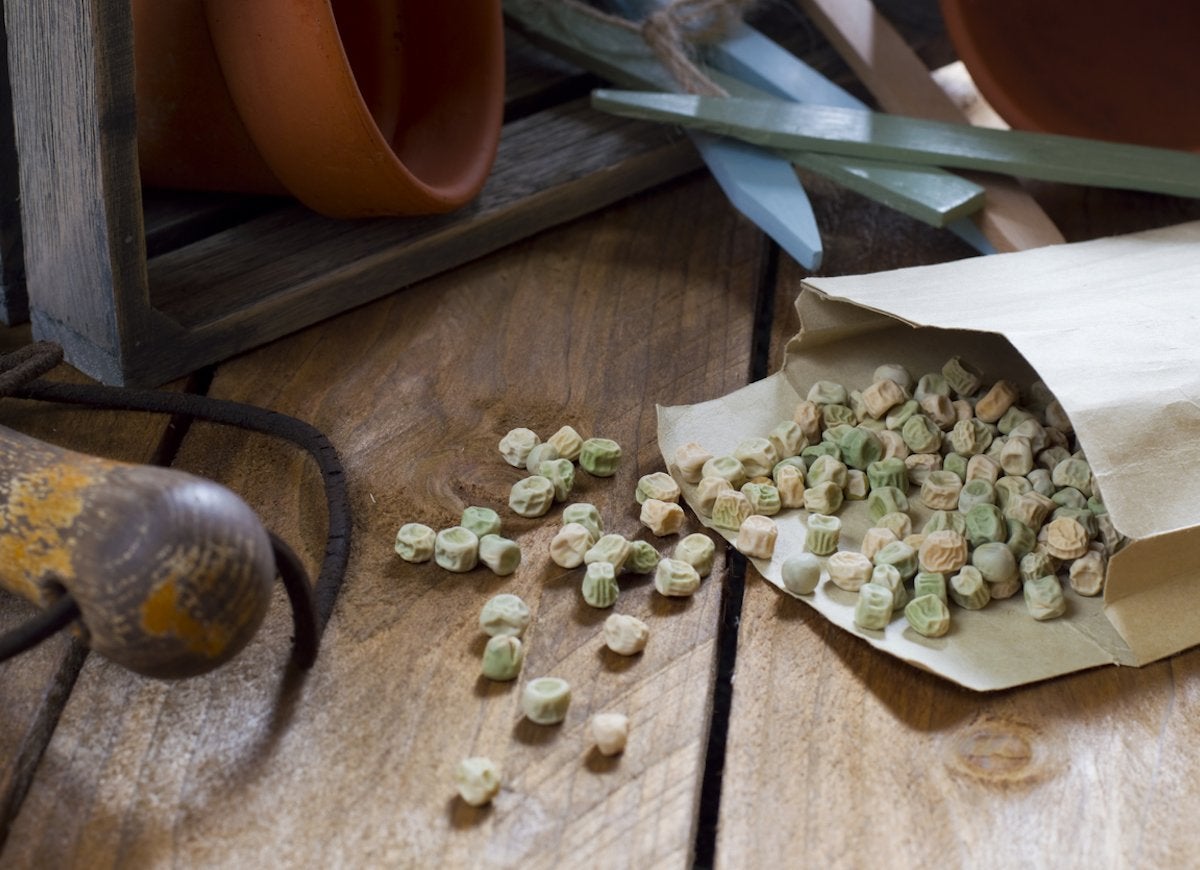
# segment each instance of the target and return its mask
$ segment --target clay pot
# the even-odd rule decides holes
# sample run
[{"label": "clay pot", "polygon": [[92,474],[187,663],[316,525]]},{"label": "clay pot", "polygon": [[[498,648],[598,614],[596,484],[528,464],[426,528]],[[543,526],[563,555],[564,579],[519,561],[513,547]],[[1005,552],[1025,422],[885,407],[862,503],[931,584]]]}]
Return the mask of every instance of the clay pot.
[{"label": "clay pot", "polygon": [[1195,60],[1196,45],[1200,42],[1200,5],[1188,0],[1132,5],[1122,0],[940,0],[948,34],[983,96],[1009,124],[1016,128],[1191,150],[1200,149],[1200,65]]},{"label": "clay pot", "polygon": [[288,192],[319,213],[340,217],[444,212],[465,204],[479,192],[494,161],[503,112],[503,32],[499,0],[136,0],[133,9],[140,159],[144,184],[157,186],[267,193]]}]

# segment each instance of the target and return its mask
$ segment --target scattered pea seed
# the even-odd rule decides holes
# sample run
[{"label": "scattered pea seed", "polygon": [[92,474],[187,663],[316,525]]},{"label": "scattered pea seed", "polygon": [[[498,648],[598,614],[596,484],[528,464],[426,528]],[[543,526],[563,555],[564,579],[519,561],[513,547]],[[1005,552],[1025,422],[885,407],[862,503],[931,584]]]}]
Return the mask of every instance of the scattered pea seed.
[{"label": "scattered pea seed", "polygon": [[556,458],[542,461],[538,466],[536,473],[550,481],[553,487],[553,501],[561,502],[566,500],[574,486],[575,478],[575,467],[572,462],[564,458]]},{"label": "scattered pea seed", "polygon": [[577,567],[583,563],[585,553],[590,549],[594,542],[588,529],[580,523],[572,522],[563,526],[555,535],[550,544],[550,555],[553,562],[561,567],[569,569]]},{"label": "scattered pea seed", "polygon": [[564,524],[577,523],[585,527],[591,536],[593,543],[604,534],[603,524],[598,510],[592,505],[588,503],[575,503],[566,506],[562,512],[562,520]]},{"label": "scattered pea seed", "polygon": [[616,601],[619,594],[619,589],[614,568],[609,562],[598,561],[588,564],[582,584],[582,594],[586,603],[593,607],[601,609],[611,607]]},{"label": "scattered pea seed", "polygon": [[645,647],[648,639],[649,629],[647,625],[638,618],[625,614],[612,614],[606,620],[604,626],[605,642],[609,649],[618,654],[628,656],[640,653]]},{"label": "scattered pea seed", "polygon": [[670,475],[664,472],[655,472],[641,477],[638,482],[635,494],[636,500],[640,505],[650,498],[666,502],[678,502],[681,493],[678,485]]},{"label": "scattered pea seed", "polygon": [[707,535],[700,533],[692,533],[681,539],[676,545],[674,552],[674,558],[687,562],[693,566],[701,578],[708,576],[711,571],[715,554],[715,546],[712,541]]},{"label": "scattered pea seed", "polygon": [[599,477],[608,477],[615,474],[621,455],[621,448],[617,442],[606,438],[590,438],[583,442],[579,458],[579,464],[592,475]]},{"label": "scattered pea seed", "polygon": [[647,498],[642,505],[639,517],[640,522],[645,526],[655,535],[661,537],[678,533],[686,521],[686,517],[682,508],[674,502],[663,501],[653,498]]},{"label": "scattered pea seed", "polygon": [[592,717],[591,724],[592,735],[597,749],[602,755],[611,756],[622,753],[626,747],[629,730],[629,720],[625,715],[618,713],[600,713]]},{"label": "scattered pea seed", "polygon": [[702,485],[704,479],[712,477],[722,478],[726,480],[732,488],[739,488],[746,480],[747,476],[741,462],[733,456],[721,455],[713,458],[704,463],[702,470]]},{"label": "scattered pea seed", "polygon": [[547,439],[547,443],[553,445],[561,458],[574,462],[580,456],[583,440],[577,431],[569,425],[564,425]]},{"label": "scattered pea seed", "polygon": [[541,677],[530,681],[525,685],[521,698],[522,710],[528,719],[537,724],[548,725],[561,723],[565,719],[571,700],[571,689],[566,680],[554,677]]},{"label": "scattered pea seed", "polygon": [[669,597],[685,597],[690,596],[696,592],[700,585],[700,577],[695,568],[687,562],[678,559],[664,558],[659,563],[656,569],[654,581],[655,589],[662,595]]},{"label": "scattered pea seed", "polygon": [[509,506],[515,513],[528,518],[541,517],[547,513],[555,497],[554,484],[548,479],[539,475],[534,475],[518,481],[512,487],[509,499]]},{"label": "scattered pea seed", "polygon": [[949,593],[952,600],[959,606],[965,609],[974,610],[982,609],[990,600],[990,591],[979,570],[970,565],[966,565],[956,574],[951,577]]},{"label": "scattered pea seed", "polygon": [[631,542],[621,535],[613,533],[602,536],[584,555],[584,563],[589,564],[602,561],[611,564],[615,572],[621,571],[630,555],[632,549]]},{"label": "scattered pea seed", "polygon": [[914,579],[914,598],[918,598],[924,595],[936,595],[944,604],[948,603],[947,586],[944,573],[923,571],[918,573]]},{"label": "scattered pea seed", "polygon": [[480,619],[481,629],[490,636],[521,636],[531,622],[532,617],[529,608],[521,598],[511,593],[501,593],[489,599],[481,610]]},{"label": "scattered pea seed", "polygon": [[749,438],[739,443],[733,452],[733,457],[741,463],[745,476],[752,477],[769,474],[775,465],[782,458],[772,443],[767,438]]},{"label": "scattered pea seed", "polygon": [[686,483],[695,484],[699,482],[703,476],[703,465],[714,456],[696,442],[689,442],[679,446],[675,452],[675,461],[681,477]]},{"label": "scattered pea seed", "polygon": [[405,523],[398,531],[395,543],[395,552],[401,556],[405,561],[416,563],[429,561],[433,557],[435,546],[435,533],[433,529],[426,525],[418,523]]},{"label": "scattered pea seed", "polygon": [[499,451],[506,462],[514,467],[521,468],[525,466],[530,451],[541,442],[540,437],[530,429],[521,427],[510,430],[499,442]]},{"label": "scattered pea seed", "polygon": [[482,663],[482,674],[489,679],[500,681],[511,681],[519,675],[523,662],[524,654],[522,642],[518,637],[506,635],[491,636],[485,647]]},{"label": "scattered pea seed", "polygon": [[534,446],[529,453],[526,460],[526,470],[531,474],[540,474],[539,470],[542,463],[560,458],[557,449],[551,444],[547,443],[543,443]]},{"label": "scattered pea seed", "polygon": [[434,557],[436,564],[449,571],[459,573],[470,571],[477,566],[479,558],[479,539],[473,532],[460,526],[454,526],[440,531],[435,535]]},{"label": "scattered pea seed", "polygon": [[499,515],[491,508],[476,506],[468,506],[462,513],[459,525],[472,531],[476,536],[481,538],[486,535],[497,535],[501,530],[501,521]]},{"label": "scattered pea seed", "polygon": [[[738,491],[730,489],[718,491],[712,508],[712,518],[713,524],[721,528],[736,531],[742,523],[752,512],[750,502],[744,494]],[[806,504],[808,497],[808,491],[806,491]]]},{"label": "scattered pea seed", "polygon": [[648,574],[653,572],[661,558],[656,548],[648,542],[634,539],[631,543],[630,554],[625,562],[624,570],[636,574]]},{"label": "scattered pea seed", "polygon": [[819,513],[810,513],[806,525],[805,549],[817,556],[825,556],[835,553],[838,548],[840,538],[841,522],[837,517]]},{"label": "scattered pea seed", "polygon": [[492,571],[499,576],[508,576],[515,572],[521,561],[521,551],[519,546],[516,542],[495,534],[486,534],[479,538],[479,559]]},{"label": "scattered pea seed", "polygon": [[1024,599],[1028,610],[1035,619],[1041,621],[1058,617],[1065,613],[1066,605],[1060,582],[1053,573],[1024,582]]},{"label": "scattered pea seed", "polygon": [[455,771],[455,786],[462,800],[471,806],[478,807],[488,804],[499,792],[501,780],[500,771],[492,761],[485,757],[468,757],[461,761]]},{"label": "scattered pea seed", "polygon": [[733,491],[733,487],[728,480],[722,477],[703,477],[697,489],[697,498],[696,507],[698,512],[707,517],[712,517],[717,497],[723,491]]}]

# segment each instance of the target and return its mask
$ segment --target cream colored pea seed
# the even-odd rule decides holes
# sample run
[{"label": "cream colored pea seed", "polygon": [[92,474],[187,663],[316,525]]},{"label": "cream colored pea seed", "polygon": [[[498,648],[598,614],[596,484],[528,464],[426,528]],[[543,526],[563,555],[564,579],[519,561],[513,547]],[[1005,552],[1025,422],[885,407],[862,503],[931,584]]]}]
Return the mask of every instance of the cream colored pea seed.
[{"label": "cream colored pea seed", "polygon": [[556,533],[550,544],[550,555],[553,562],[561,567],[571,569],[583,564],[584,556],[593,544],[591,534],[587,528],[581,524],[572,522],[565,525]]},{"label": "cream colored pea seed", "polygon": [[870,558],[863,554],[850,551],[839,551],[829,556],[826,565],[830,581],[840,588],[852,592],[856,592],[871,579],[874,567]]},{"label": "cream colored pea seed", "polygon": [[1051,555],[1057,558],[1066,560],[1079,558],[1087,552],[1088,546],[1088,538],[1086,530],[1076,519],[1069,517],[1061,517],[1052,521],[1045,527],[1046,535],[1046,548]]},{"label": "cream colored pea seed", "polygon": [[712,453],[696,442],[689,442],[679,446],[675,452],[675,461],[681,477],[686,482],[690,484],[697,484],[702,479],[704,463],[713,457]]},{"label": "cream colored pea seed", "polygon": [[664,472],[656,472],[642,476],[639,480],[635,492],[635,499],[640,505],[648,499],[655,499],[666,502],[678,502],[681,493],[678,485],[670,475]]},{"label": "cream colored pea seed", "polygon": [[645,526],[655,535],[661,537],[678,533],[683,526],[686,518],[683,510],[677,503],[651,498],[647,498],[642,505],[639,518],[641,523]]},{"label": "cream colored pea seed", "polygon": [[533,447],[527,456],[525,465],[527,471],[531,474],[540,474],[539,469],[542,463],[560,458],[557,450],[552,444],[546,443],[542,443]]},{"label": "cream colored pea seed", "polygon": [[499,441],[499,451],[506,462],[514,467],[520,468],[525,467],[530,451],[541,442],[540,437],[529,428],[519,427],[511,430]]},{"label": "cream colored pea seed", "polygon": [[656,589],[661,595],[669,597],[686,597],[692,595],[700,588],[700,577],[693,565],[681,560],[668,558],[660,561],[655,573],[654,584]]},{"label": "cream colored pea seed", "polygon": [[416,563],[426,562],[433,558],[435,546],[435,533],[433,529],[426,525],[418,523],[406,523],[398,531],[395,543],[395,552],[401,556],[405,561]]},{"label": "cream colored pea seed", "polygon": [[635,617],[625,614],[612,614],[606,620],[604,626],[604,636],[607,647],[615,653],[627,656],[638,654],[644,649],[648,640],[649,630],[647,624]]},{"label": "cream colored pea seed", "polygon": [[570,685],[564,679],[553,677],[542,677],[529,681],[524,687],[521,698],[521,706],[526,717],[534,723],[544,725],[559,724],[564,720],[568,711],[571,699]]},{"label": "cream colored pea seed", "polygon": [[864,533],[860,550],[869,559],[873,560],[878,551],[888,544],[898,541],[899,538],[891,528],[875,526],[870,528]]},{"label": "cream colored pea seed", "polygon": [[569,425],[565,425],[547,439],[547,443],[553,445],[561,458],[574,462],[579,457],[582,447],[583,439],[575,429]]},{"label": "cream colored pea seed", "polygon": [[1097,596],[1103,591],[1106,572],[1106,561],[1103,554],[1099,550],[1090,550],[1071,563],[1068,574],[1070,587],[1081,595],[1090,596]]},{"label": "cream colored pea seed", "polygon": [[805,486],[804,473],[798,468],[791,465],[779,467],[775,470],[774,476],[775,486],[779,493],[781,508],[786,509],[804,508],[804,492]]},{"label": "cream colored pea seed", "polygon": [[697,493],[697,511],[707,517],[711,517],[719,493],[727,491],[733,491],[733,486],[726,478],[713,476],[701,478]]},{"label": "cream colored pea seed", "polygon": [[564,524],[577,523],[585,527],[588,531],[593,545],[604,533],[603,522],[597,509],[594,505],[587,503],[573,503],[565,507],[562,512],[562,520]]},{"label": "cream colored pea seed", "polygon": [[514,541],[507,539],[495,534],[487,534],[479,538],[479,559],[498,576],[508,576],[515,572],[521,561],[521,553],[519,545]]},{"label": "cream colored pea seed", "polygon": [[674,551],[674,558],[687,562],[693,566],[702,578],[709,575],[711,571],[715,554],[715,546],[712,541],[707,535],[700,533],[693,533],[681,539],[677,544]]},{"label": "cream colored pea seed", "polygon": [[629,721],[627,716],[619,713],[600,713],[592,717],[591,724],[592,736],[597,749],[602,755],[609,756],[620,754],[626,748],[629,731]]},{"label": "cream colored pea seed", "polygon": [[501,775],[498,767],[487,757],[470,757],[462,760],[456,769],[454,778],[456,789],[464,802],[475,807],[483,806],[490,802],[499,792],[501,781]]},{"label": "cream colored pea seed", "polygon": [[781,457],[773,444],[767,438],[749,438],[739,443],[733,452],[734,458],[741,462],[746,477],[753,477],[761,475],[769,475],[776,464],[780,461]]},{"label": "cream colored pea seed", "polygon": [[631,551],[631,543],[621,535],[613,533],[602,536],[584,555],[584,563],[589,564],[599,561],[609,562],[616,572],[620,572],[625,565]]},{"label": "cream colored pea seed", "polygon": [[738,551],[751,558],[769,559],[773,556],[778,533],[776,523],[768,517],[757,515],[750,515],[742,524],[739,529],[735,545]]}]

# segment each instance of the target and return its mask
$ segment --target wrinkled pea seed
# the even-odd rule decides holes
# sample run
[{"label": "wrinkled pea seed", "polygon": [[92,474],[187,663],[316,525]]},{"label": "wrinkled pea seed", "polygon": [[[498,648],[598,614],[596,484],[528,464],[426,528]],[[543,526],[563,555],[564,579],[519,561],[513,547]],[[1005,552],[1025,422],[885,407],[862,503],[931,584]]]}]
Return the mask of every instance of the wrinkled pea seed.
[{"label": "wrinkled pea seed", "polygon": [[408,562],[419,563],[428,561],[433,558],[435,545],[435,533],[433,529],[426,525],[419,523],[405,523],[398,531],[395,543],[395,552]]}]

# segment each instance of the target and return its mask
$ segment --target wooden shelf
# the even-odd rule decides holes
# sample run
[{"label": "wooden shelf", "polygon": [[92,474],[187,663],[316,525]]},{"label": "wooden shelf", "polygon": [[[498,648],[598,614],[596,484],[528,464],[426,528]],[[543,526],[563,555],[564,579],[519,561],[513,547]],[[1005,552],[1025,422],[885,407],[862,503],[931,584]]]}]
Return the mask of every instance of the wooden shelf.
[{"label": "wooden shelf", "polygon": [[[5,219],[1,265],[7,266],[10,238],[23,239],[28,312],[35,338],[59,342],[71,364],[107,384],[154,385],[239,353],[692,170],[700,164],[687,140],[660,127],[617,119],[589,110],[585,99],[591,80],[511,34],[508,43],[508,114],[495,167],[483,193],[467,208],[448,216],[342,221],[323,218],[291,201],[141,190],[137,162],[130,0],[81,0],[68,11],[48,4],[6,4],[16,153],[16,177],[0,178],[0,196],[20,185],[21,227]],[[24,295],[17,284],[3,283],[0,295],[12,317],[20,317]]]}]

